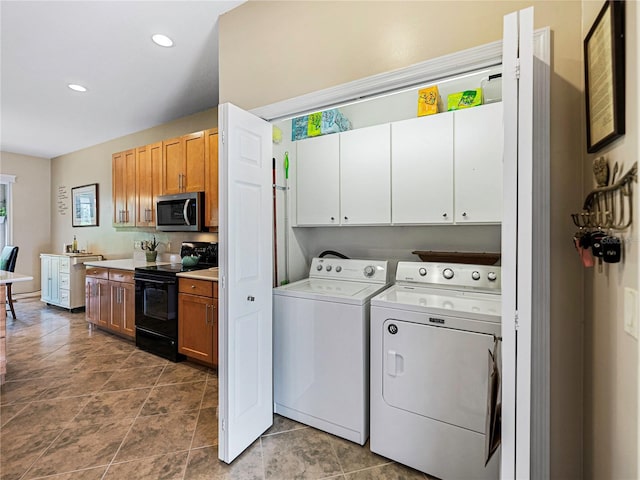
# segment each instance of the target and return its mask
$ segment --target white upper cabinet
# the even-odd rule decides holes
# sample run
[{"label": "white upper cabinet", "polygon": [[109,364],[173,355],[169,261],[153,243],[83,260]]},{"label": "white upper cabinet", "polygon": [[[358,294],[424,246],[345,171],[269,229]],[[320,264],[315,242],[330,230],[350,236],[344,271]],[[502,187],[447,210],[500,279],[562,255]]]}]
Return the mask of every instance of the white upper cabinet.
[{"label": "white upper cabinet", "polygon": [[334,134],[297,141],[296,185],[297,197],[297,224],[301,226],[322,225],[338,225],[340,214],[340,158],[339,135]]},{"label": "white upper cabinet", "polygon": [[345,225],[358,225],[389,224],[391,220],[390,167],[390,124],[384,124],[340,133],[340,224]]},{"label": "white upper cabinet", "polygon": [[503,148],[503,110],[502,103],[495,103],[454,112],[455,214],[456,224],[475,223],[500,223],[502,218],[502,170]]},{"label": "white upper cabinet", "polygon": [[452,224],[454,219],[453,208],[453,154],[453,111],[436,115],[428,116],[392,123],[391,128],[392,147],[391,159],[392,224]]}]

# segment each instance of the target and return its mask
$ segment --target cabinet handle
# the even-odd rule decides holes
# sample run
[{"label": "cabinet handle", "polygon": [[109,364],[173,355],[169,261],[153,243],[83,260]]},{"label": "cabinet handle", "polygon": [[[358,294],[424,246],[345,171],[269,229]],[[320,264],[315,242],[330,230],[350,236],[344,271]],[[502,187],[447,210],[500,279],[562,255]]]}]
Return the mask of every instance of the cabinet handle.
[{"label": "cabinet handle", "polygon": [[209,309],[210,305],[209,304],[205,304],[205,324],[208,325],[209,325]]},{"label": "cabinet handle", "polygon": [[332,216],[331,218],[330,216],[331,221],[334,221],[335,219],[336,218]]},{"label": "cabinet handle", "polygon": [[464,217],[468,216],[467,215],[467,212],[463,212],[462,215]]},{"label": "cabinet handle", "polygon": [[247,297],[247,300],[251,302],[255,301],[255,297],[250,295],[250,296]]},{"label": "cabinet handle", "polygon": [[443,216],[445,219],[447,217],[447,213],[443,213],[442,217]]},{"label": "cabinet handle", "polygon": [[348,220],[348,217],[346,216],[345,215],[344,220]]}]

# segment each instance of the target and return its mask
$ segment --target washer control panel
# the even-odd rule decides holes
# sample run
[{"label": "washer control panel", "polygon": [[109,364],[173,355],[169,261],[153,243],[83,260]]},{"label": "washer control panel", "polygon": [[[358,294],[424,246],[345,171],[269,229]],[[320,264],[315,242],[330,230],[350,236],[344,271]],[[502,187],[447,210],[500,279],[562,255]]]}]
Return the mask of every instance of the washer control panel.
[{"label": "washer control panel", "polygon": [[403,282],[418,283],[425,286],[475,290],[479,291],[501,293],[501,267],[494,265],[452,264],[447,264],[431,262],[398,262],[396,274],[396,282]]},{"label": "washer control panel", "polygon": [[341,280],[361,281],[384,284],[389,283],[390,277],[388,263],[386,260],[368,260],[352,259],[330,258],[316,258],[312,258],[312,262],[309,275],[310,278],[319,278]]}]

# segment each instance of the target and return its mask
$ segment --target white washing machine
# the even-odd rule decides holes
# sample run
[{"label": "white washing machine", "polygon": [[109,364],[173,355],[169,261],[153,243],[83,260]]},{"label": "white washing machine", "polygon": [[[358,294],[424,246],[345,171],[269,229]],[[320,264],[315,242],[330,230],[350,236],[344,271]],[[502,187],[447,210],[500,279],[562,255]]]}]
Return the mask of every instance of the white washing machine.
[{"label": "white washing machine", "polygon": [[369,436],[369,324],[369,302],[372,297],[388,286],[390,277],[386,261],[321,258],[313,258],[309,278],[273,289],[274,381],[274,411],[278,414],[363,445]]},{"label": "white washing machine", "polygon": [[396,284],[378,295],[371,300],[371,431],[370,446],[372,451],[431,475],[445,479],[499,479],[499,449],[485,467],[485,436],[489,379],[491,374],[488,355],[494,348],[494,340],[501,335],[500,267],[458,264],[443,264],[423,262],[398,262]]}]

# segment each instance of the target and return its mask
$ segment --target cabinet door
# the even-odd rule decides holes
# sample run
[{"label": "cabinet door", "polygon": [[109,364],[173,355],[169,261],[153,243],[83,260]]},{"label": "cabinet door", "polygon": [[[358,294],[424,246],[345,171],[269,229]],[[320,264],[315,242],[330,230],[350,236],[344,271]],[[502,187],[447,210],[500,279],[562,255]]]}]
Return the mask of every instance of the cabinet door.
[{"label": "cabinet door", "polygon": [[502,180],[503,134],[502,102],[456,111],[454,113],[455,216],[456,223],[500,223],[502,218]]},{"label": "cabinet door", "polygon": [[178,348],[179,352],[189,357],[203,361],[209,364],[213,364],[214,314],[213,299],[209,297],[198,296],[185,294],[179,294],[179,325]]},{"label": "cabinet door", "polygon": [[121,311],[120,332],[132,338],[135,338],[135,285],[127,283],[120,283],[121,293]]},{"label": "cabinet door", "polygon": [[136,170],[136,154],[135,149],[132,149],[124,152],[124,159],[125,169],[124,176],[126,197],[125,195],[125,226],[135,226],[135,208],[136,200],[135,196],[136,180],[135,174]]},{"label": "cabinet door", "polygon": [[93,277],[85,277],[85,317],[88,322],[97,325],[98,323],[100,308],[98,292],[98,279]]},{"label": "cabinet door", "polygon": [[340,213],[340,174],[339,170],[340,158],[340,142],[338,133],[314,138],[297,141],[296,179],[297,225],[338,225]]},{"label": "cabinet door", "polygon": [[124,152],[120,152],[112,155],[112,184],[113,206],[113,223],[116,227],[124,222],[124,214],[126,207],[125,203],[126,199],[125,184],[123,180],[125,168],[124,157]]},{"label": "cabinet door", "polygon": [[392,151],[391,158],[392,224],[449,224],[453,222],[453,111],[436,115],[406,120],[391,124]]},{"label": "cabinet door", "polygon": [[181,187],[183,182],[184,158],[184,154],[183,143],[180,137],[164,141],[163,146],[162,165],[163,163],[162,174],[162,194],[176,194],[182,192]]},{"label": "cabinet door", "polygon": [[205,182],[205,194],[204,198],[205,204],[205,226],[217,228],[219,220],[218,207],[218,129],[210,129],[205,131],[205,165],[206,169]]},{"label": "cabinet door", "polygon": [[340,133],[340,221],[341,225],[389,224],[391,220],[390,125],[384,124]]},{"label": "cabinet door", "polygon": [[41,256],[41,300],[44,302],[51,302],[51,257],[47,256]]},{"label": "cabinet door", "polygon": [[109,318],[108,329],[120,333],[125,311],[123,299],[122,284],[119,282],[109,282],[109,286],[111,303],[111,314]]},{"label": "cabinet door", "polygon": [[205,160],[205,133],[202,131],[187,135],[182,137],[184,152],[183,191],[190,192],[205,191],[205,179],[206,175]]},{"label": "cabinet door", "polygon": [[50,302],[58,304],[60,300],[60,258],[57,256],[51,256],[50,259],[50,287],[49,286]]},{"label": "cabinet door", "polygon": [[160,194],[162,186],[162,142],[156,143],[137,148],[136,167],[136,226],[155,226],[155,207],[157,196]]},{"label": "cabinet door", "polygon": [[113,154],[112,159],[112,185],[114,216],[113,219],[114,226],[135,226],[135,175],[136,167],[135,160],[136,156],[135,149]]}]

